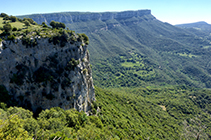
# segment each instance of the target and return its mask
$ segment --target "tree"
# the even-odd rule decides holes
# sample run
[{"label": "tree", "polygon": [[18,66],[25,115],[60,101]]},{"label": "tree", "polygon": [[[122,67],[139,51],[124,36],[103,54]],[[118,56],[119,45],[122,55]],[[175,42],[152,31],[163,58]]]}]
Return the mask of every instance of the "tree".
[{"label": "tree", "polygon": [[28,20],[25,20],[24,23],[26,27],[27,25],[27,29],[29,25],[30,27],[30,24]]},{"label": "tree", "polygon": [[7,23],[3,26],[3,29],[6,30],[4,31],[8,33],[9,32],[13,29],[12,28],[11,24]]},{"label": "tree", "polygon": [[15,115],[10,115],[8,119],[4,120],[1,120],[0,118],[0,139],[7,139],[5,140],[17,139],[22,140],[27,139],[31,139],[28,134],[28,132],[23,129],[23,120],[18,117],[18,115],[14,114]]},{"label": "tree", "polygon": [[55,21],[51,21],[50,24],[51,27],[52,25],[52,28],[56,28],[56,22]]},{"label": "tree", "polygon": [[1,13],[0,17],[3,17],[3,20],[9,20],[10,18],[7,14],[3,13]]},{"label": "tree", "polygon": [[29,18],[24,18],[23,21],[27,21],[31,24],[36,25],[37,24],[33,19]]},{"label": "tree", "polygon": [[0,17],[6,17],[9,16],[5,13],[2,13],[1,12]]},{"label": "tree", "polygon": [[57,28],[61,28],[65,29],[66,25],[65,27],[65,24],[60,22],[59,24],[58,22]]},{"label": "tree", "polygon": [[50,24],[51,27],[52,25],[52,28],[58,28],[56,29],[60,28],[64,28],[63,29],[66,27],[64,23],[60,22],[51,21]]},{"label": "tree", "polygon": [[15,27],[11,30],[13,31],[17,31],[18,30],[17,27]]},{"label": "tree", "polygon": [[10,20],[13,22],[16,22],[17,20],[18,19],[14,16],[10,16]]},{"label": "tree", "polygon": [[42,22],[42,26],[44,27],[48,27],[46,23],[44,22]]}]

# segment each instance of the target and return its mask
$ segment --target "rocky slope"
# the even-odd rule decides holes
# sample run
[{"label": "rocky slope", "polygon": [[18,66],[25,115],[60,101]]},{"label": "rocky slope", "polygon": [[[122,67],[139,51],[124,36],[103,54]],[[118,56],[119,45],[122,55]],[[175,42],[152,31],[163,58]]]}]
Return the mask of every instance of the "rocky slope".
[{"label": "rocky slope", "polygon": [[23,45],[21,40],[17,39],[14,41],[5,41],[1,42],[0,47],[0,85],[5,86],[8,91],[20,105],[33,110],[35,112],[41,109],[47,109],[53,107],[58,106],[64,109],[76,108],[79,111],[85,111],[87,114],[91,107],[91,104],[95,99],[94,89],[91,70],[89,60],[89,54],[87,49],[87,45],[81,42],[77,41],[73,43],[66,43],[66,45],[62,47],[49,42],[49,38],[35,38],[37,45],[33,47],[29,47],[25,45]]}]

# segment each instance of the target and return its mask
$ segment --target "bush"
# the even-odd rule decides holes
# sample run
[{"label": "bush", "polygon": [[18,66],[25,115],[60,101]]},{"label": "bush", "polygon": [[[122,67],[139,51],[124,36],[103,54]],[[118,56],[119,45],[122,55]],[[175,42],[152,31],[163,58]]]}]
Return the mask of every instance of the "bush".
[{"label": "bush", "polygon": [[9,32],[13,29],[12,28],[11,24],[7,23],[3,26],[3,29],[6,30],[4,31],[8,33]]},{"label": "bush", "polygon": [[18,30],[15,26],[12,30],[13,31],[17,31]]},{"label": "bush", "polygon": [[44,22],[42,22],[42,26],[44,27],[48,27],[46,23]]},{"label": "bush", "polygon": [[35,47],[38,43],[37,44],[37,39],[30,39],[29,37],[23,36],[21,40],[22,40],[22,44],[26,46],[27,47]]},{"label": "bush", "polygon": [[10,17],[5,13],[1,13],[0,16],[1,17]]},{"label": "bush", "polygon": [[80,34],[83,38],[85,44],[88,45],[89,43],[89,39],[87,35],[83,33],[81,34]]},{"label": "bush", "polygon": [[26,27],[30,26],[30,25],[29,21],[25,20],[24,22],[25,26],[28,26]]},{"label": "bush", "polygon": [[64,29],[66,27],[64,23],[52,21],[50,22],[50,26],[52,26],[52,28],[58,28],[56,29],[63,28]]},{"label": "bush", "polygon": [[10,20],[10,18],[11,17],[7,16],[2,19],[4,20]]},{"label": "bush", "polygon": [[30,24],[35,25],[37,24],[33,19],[29,18],[25,18],[24,17],[23,22],[28,21]]},{"label": "bush", "polygon": [[10,16],[10,20],[13,22],[16,22],[17,20],[18,19],[14,16]]},{"label": "bush", "polygon": [[7,37],[7,40],[13,40],[11,41],[15,40],[15,36],[13,35],[11,35]]}]

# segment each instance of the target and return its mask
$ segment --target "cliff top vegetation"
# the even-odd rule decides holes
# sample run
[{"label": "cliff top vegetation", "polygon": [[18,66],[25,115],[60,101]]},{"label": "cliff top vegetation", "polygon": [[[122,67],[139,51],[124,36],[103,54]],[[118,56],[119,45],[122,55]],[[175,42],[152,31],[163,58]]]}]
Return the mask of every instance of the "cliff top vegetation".
[{"label": "cliff top vegetation", "polygon": [[6,40],[10,40],[13,41],[17,39],[21,39],[23,44],[23,45],[30,46],[37,46],[36,39],[45,38],[49,38],[49,43],[53,42],[55,44],[53,45],[60,44],[62,48],[65,44],[67,42],[73,43],[77,41],[82,42],[82,45],[88,45],[89,43],[89,38],[84,33],[80,34],[76,34],[75,31],[70,30],[67,28],[66,30],[65,27],[66,27],[64,23],[52,21],[50,24],[53,27],[50,27],[44,22],[40,25],[36,23],[33,19],[29,18],[25,18],[21,19],[14,16],[9,16],[5,13],[1,13],[0,16],[0,41]]}]

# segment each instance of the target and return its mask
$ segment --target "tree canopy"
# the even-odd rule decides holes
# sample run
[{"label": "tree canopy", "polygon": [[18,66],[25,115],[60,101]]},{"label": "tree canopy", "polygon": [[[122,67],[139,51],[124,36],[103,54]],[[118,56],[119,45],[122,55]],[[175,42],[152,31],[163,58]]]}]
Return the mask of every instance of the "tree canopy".
[{"label": "tree canopy", "polygon": [[56,29],[61,28],[65,29],[66,25],[64,23],[52,21],[50,22],[50,26],[52,26],[52,28],[58,28]]}]

